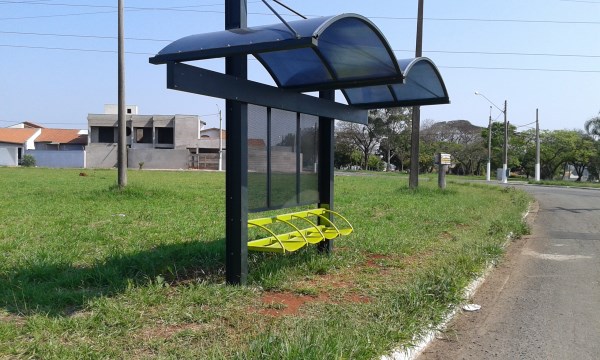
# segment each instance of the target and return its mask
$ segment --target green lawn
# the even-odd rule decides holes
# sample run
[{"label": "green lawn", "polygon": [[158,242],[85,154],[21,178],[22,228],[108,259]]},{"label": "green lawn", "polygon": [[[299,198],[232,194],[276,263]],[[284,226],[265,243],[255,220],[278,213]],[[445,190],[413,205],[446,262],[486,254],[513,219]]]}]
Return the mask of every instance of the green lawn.
[{"label": "green lawn", "polygon": [[250,254],[249,286],[237,287],[224,285],[224,173],[200,172],[129,171],[129,187],[122,192],[115,189],[116,170],[60,170],[25,168],[0,168],[0,218],[0,358],[33,358],[78,359],[86,358],[297,359],[374,359],[403,344],[409,344],[414,336],[441,319],[451,305],[461,301],[462,288],[493,260],[500,258],[507,233],[524,234],[527,230],[521,219],[530,199],[514,189],[450,182],[445,192],[436,189],[437,181],[422,181],[417,191],[408,190],[406,177],[384,175],[336,176],[336,209],[352,222],[356,233],[336,241],[333,256],[320,255],[313,246],[290,255]]}]

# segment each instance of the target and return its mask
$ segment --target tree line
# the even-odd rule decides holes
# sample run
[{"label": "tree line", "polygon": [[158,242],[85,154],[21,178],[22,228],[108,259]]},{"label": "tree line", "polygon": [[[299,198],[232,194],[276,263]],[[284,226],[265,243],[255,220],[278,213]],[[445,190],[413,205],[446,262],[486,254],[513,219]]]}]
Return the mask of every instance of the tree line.
[{"label": "tree line", "polygon": [[[389,163],[395,170],[405,172],[410,166],[411,108],[375,109],[369,112],[368,125],[340,122],[336,123],[336,142],[334,160],[335,167],[342,169],[351,167],[372,170],[384,170]],[[451,154],[454,163],[449,172],[458,175],[484,175],[488,158],[488,128],[476,126],[465,120],[459,120],[440,122],[426,120],[421,123],[420,137],[419,168],[421,173],[429,173],[435,171],[434,156],[438,152]],[[581,181],[586,169],[589,174],[588,180],[598,180],[600,169],[600,115],[586,121],[583,129],[565,130],[540,130],[540,177],[545,180],[561,178],[569,171],[578,175],[577,181]],[[536,138],[535,129],[522,130],[511,124],[508,129],[508,166],[512,174],[520,175],[528,178],[534,176],[536,157]],[[504,124],[500,122],[493,122],[491,128],[491,169],[503,168]]]}]

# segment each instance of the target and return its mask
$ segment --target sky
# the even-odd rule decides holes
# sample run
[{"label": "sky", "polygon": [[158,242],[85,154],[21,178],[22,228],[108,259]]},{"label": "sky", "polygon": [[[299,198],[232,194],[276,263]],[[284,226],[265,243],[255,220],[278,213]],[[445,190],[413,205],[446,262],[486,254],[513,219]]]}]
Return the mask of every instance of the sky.
[{"label": "sky", "polygon": [[[421,121],[467,120],[478,126],[487,126],[491,108],[492,120],[503,121],[500,109],[507,100],[507,119],[521,130],[531,128],[538,108],[541,130],[582,129],[585,121],[600,113],[600,0],[459,0],[424,0],[423,56],[429,57],[438,66],[449,93],[451,104],[421,107]],[[103,113],[104,104],[117,104],[117,0],[0,0],[0,128],[27,121],[50,127],[87,129],[87,114]],[[224,0],[125,0],[126,104],[139,106],[140,114],[198,114],[208,127],[219,127],[219,109],[224,110],[224,100],[166,89],[166,66],[149,64],[148,59],[172,41],[188,35],[224,30]],[[286,5],[309,17],[354,13],[366,16],[380,29],[399,59],[414,57],[418,0],[283,0]],[[280,22],[260,0],[248,0],[248,26]],[[274,84],[258,61],[250,59],[249,79]],[[223,59],[203,61],[199,66],[223,72]],[[289,21],[299,18],[269,0],[270,4]],[[475,96],[476,90],[485,96]],[[338,102],[344,98],[338,93]]]}]

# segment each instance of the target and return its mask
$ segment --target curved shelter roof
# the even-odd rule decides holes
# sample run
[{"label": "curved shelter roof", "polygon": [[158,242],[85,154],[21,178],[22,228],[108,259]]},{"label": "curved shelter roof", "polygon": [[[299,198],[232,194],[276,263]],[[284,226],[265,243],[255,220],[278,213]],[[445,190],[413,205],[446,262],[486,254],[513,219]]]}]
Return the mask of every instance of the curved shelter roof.
[{"label": "curved shelter roof", "polygon": [[307,19],[251,28],[235,29],[188,36],[172,42],[149,60],[154,64],[192,61],[238,55],[251,54],[259,60],[271,75],[278,87],[299,92],[338,89],[342,91],[349,105],[366,108],[440,104],[449,103],[448,94],[439,72],[431,60],[422,58],[398,61],[384,36],[370,20],[357,14],[344,14],[335,16]]}]

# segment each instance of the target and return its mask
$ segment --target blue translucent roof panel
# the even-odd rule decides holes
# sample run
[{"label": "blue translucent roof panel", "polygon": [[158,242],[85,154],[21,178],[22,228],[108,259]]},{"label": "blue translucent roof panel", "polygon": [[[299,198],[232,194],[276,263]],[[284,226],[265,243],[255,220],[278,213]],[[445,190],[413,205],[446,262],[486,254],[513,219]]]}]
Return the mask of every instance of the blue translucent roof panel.
[{"label": "blue translucent roof panel", "polygon": [[299,92],[309,92],[330,89],[342,89],[348,104],[368,108],[404,106],[449,103],[448,95],[438,70],[429,59],[423,58],[398,61],[385,38],[374,24],[363,16],[352,14],[343,14],[335,16],[307,19],[288,22],[289,27],[282,23],[272,25],[215,32],[188,36],[175,41],[164,48],[155,56],[149,59],[151,63],[157,64],[192,61],[238,55],[252,55],[257,58],[271,75],[278,87]]},{"label": "blue translucent roof panel", "polygon": [[332,75],[322,60],[312,48],[301,48],[299,49],[264,53],[256,55],[257,59],[262,63],[269,72],[279,87],[290,87],[305,86],[308,84],[321,84],[331,82],[333,79]]},{"label": "blue translucent roof panel", "polygon": [[440,104],[449,103],[449,97],[443,80],[437,68],[431,60],[427,58],[418,58],[414,59],[399,60],[399,63],[405,76],[405,82],[402,86],[394,85],[392,87],[396,96],[399,101],[419,101],[425,104]]},{"label": "blue translucent roof panel", "polygon": [[158,64],[174,61],[181,62],[237,55],[252,54],[265,66],[279,87],[303,91],[313,91],[327,88],[331,89],[377,83],[402,82],[402,75],[399,66],[387,41],[374,24],[364,17],[354,14],[344,14],[336,16],[315,18],[287,22],[295,33],[283,24],[231,30],[188,36],[171,43],[149,61]]},{"label": "blue translucent roof panel", "polygon": [[386,41],[380,33],[369,24],[354,18],[347,17],[338,20],[327,28],[319,37],[318,49],[335,73],[335,78],[344,80],[359,79],[366,77],[382,77],[399,75],[399,69],[394,57]]},{"label": "blue translucent roof panel", "polygon": [[343,89],[343,91],[348,103],[357,106],[369,108],[373,106],[382,107],[428,105],[445,104],[449,103],[449,99],[447,91],[441,75],[432,61],[427,58],[410,59],[398,60],[406,81],[402,84],[391,84],[387,86],[372,86],[349,89]]},{"label": "blue translucent roof panel", "polygon": [[394,102],[395,100],[392,92],[389,86],[383,85],[377,86],[370,86],[366,87],[343,89],[348,103],[353,105],[357,105],[370,104],[376,102]]}]

